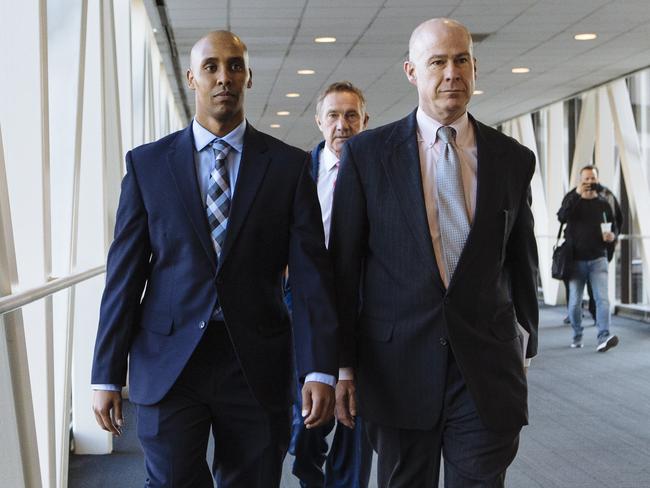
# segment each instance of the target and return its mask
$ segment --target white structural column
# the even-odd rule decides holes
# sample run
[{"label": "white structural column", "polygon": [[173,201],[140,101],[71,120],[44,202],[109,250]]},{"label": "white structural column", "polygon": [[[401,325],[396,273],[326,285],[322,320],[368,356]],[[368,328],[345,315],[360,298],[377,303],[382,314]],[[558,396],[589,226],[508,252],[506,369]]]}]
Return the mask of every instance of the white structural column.
[{"label": "white structural column", "polygon": [[560,225],[556,215],[566,191],[562,183],[567,177],[567,158],[565,150],[564,113],[564,102],[558,102],[548,107],[548,118],[546,142],[546,151],[547,159],[544,186],[548,212],[546,222],[547,245],[544,251],[547,257],[545,272],[547,274],[542,273],[544,300],[546,304],[555,305],[566,302],[565,290],[560,281],[553,279],[550,275],[550,263],[552,256],[552,249],[556,241],[557,231]]},{"label": "white structural column", "polygon": [[516,119],[516,123],[518,127],[518,140],[535,154],[536,162],[535,171],[531,182],[532,202],[532,211],[535,221],[535,233],[538,237],[537,242],[538,246],[539,272],[544,292],[551,286],[552,278],[550,274],[551,265],[552,243],[549,237],[550,232],[548,222],[548,210],[541,169],[542,165],[539,159],[539,154],[531,115],[527,114]]},{"label": "white structural column", "polygon": [[[596,127],[596,134],[594,154],[594,162],[598,169],[599,177],[600,182],[617,193],[616,179],[615,179],[617,163],[616,156],[613,124],[611,123],[613,119],[608,98],[607,87],[597,88]],[[616,260],[613,258],[609,264],[608,281],[609,300],[611,312],[615,309]]]},{"label": "white structural column", "polygon": [[[629,93],[625,80],[621,79],[611,83],[607,88],[614,125],[616,144],[619,150],[623,175],[628,193],[631,217],[636,226],[635,232],[643,236],[650,236],[650,187],[642,166],[641,152],[638,134],[631,105]],[[644,276],[650,276],[649,262],[650,256],[650,239],[645,237],[640,244],[643,260]],[[646,300],[650,302],[650,287],[646,287]]]},{"label": "white structural column", "polygon": [[[17,488],[42,486],[37,442],[34,422],[32,400],[22,313],[18,310],[0,317],[0,430],[3,434],[4,453],[0,458],[0,485]],[[2,127],[0,124],[0,297],[12,294],[12,288],[18,281],[11,215],[2,136]]]},{"label": "white structural column", "polygon": [[100,0],[99,25],[100,31],[101,77],[102,137],[103,181],[104,205],[104,235],[105,249],[107,253],[111,242],[115,225],[115,216],[118,204],[120,184],[123,174],[121,161],[123,157],[117,63],[113,0]]},{"label": "white structural column", "polygon": [[[21,76],[3,76],[0,82],[0,92],[4,94],[0,108],[0,122],[2,126],[5,163],[14,247],[13,265],[16,270],[17,281],[11,285],[11,293],[41,284],[50,279],[51,263],[48,92],[47,65],[46,0],[25,0],[20,2],[2,2],[3,9],[0,15],[0,44],[2,48],[1,73],[11,73],[20,65]],[[31,448],[25,451],[23,461],[29,466],[23,471],[30,474],[25,483],[29,486],[51,485],[55,478],[53,444],[53,387],[50,383],[53,377],[51,333],[52,315],[52,302],[50,298],[23,308],[21,312],[8,315],[3,318],[7,335],[12,334],[11,342],[14,354],[11,372],[20,376],[13,379],[14,395],[19,399],[17,412],[19,425],[29,423],[26,429],[19,430],[21,445],[9,448],[21,448],[35,443],[38,447],[38,456],[34,456]],[[29,372],[29,382],[23,381],[22,376]],[[37,478],[32,471],[35,467],[41,471]],[[16,39],[20,40],[20,49],[15,49]]]},{"label": "white structural column", "polygon": [[574,152],[572,162],[572,168],[569,179],[567,191],[577,185],[579,171],[581,167],[593,163],[594,146],[596,137],[597,103],[597,95],[596,91],[591,91],[584,94],[582,98],[582,104]]},{"label": "white structural column", "polygon": [[[83,109],[84,75],[87,0],[48,0],[48,25],[50,105],[50,118],[52,126],[57,128],[56,136],[51,141],[53,244],[53,273],[57,276],[66,276],[76,271],[78,234],[78,222],[80,155],[82,133],[81,120]],[[54,295],[53,334],[55,374],[55,434],[57,486],[64,488],[68,483],[68,469],[70,442],[71,375],[75,296],[75,285],[68,290]]]},{"label": "white structural column", "polygon": [[[90,1],[87,8],[85,55],[85,61],[80,68],[84,70],[84,88],[80,102],[84,105],[81,117],[80,163],[77,216],[79,232],[78,237],[76,263],[78,269],[86,269],[104,262],[107,238],[104,176],[112,171],[105,167],[108,163],[106,153],[111,150],[105,146],[109,143],[106,135],[114,121],[118,120],[112,106],[104,100],[104,57],[107,53],[102,47],[103,32],[99,22],[107,16],[102,14],[103,2]],[[75,303],[71,305],[74,319],[72,351],[72,368],[71,372],[72,394],[73,428],[75,443],[75,452],[81,454],[96,454],[112,452],[112,437],[98,428],[91,409],[90,374],[99,308],[98,303],[102,288],[102,279],[94,280],[75,286]],[[122,166],[120,157],[112,162],[120,172]],[[104,116],[111,117],[111,122],[104,122]]]}]

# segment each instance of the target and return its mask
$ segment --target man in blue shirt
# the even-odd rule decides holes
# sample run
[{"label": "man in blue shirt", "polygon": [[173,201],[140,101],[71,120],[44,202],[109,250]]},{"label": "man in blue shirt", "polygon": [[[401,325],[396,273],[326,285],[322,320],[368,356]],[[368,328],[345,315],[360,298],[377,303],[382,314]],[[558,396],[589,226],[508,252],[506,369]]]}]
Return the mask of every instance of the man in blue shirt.
[{"label": "man in blue shirt", "polygon": [[[94,391],[93,406],[98,425],[117,436],[123,427],[120,390],[125,383],[128,358],[130,399],[137,406],[137,434],[144,451],[148,487],[186,486],[212,488],[215,478],[219,487],[279,487],[282,463],[289,441],[289,411],[292,395],[292,337],[296,346],[296,367],[302,381],[303,417],[306,428],[315,428],[332,419],[337,368],[336,335],[337,320],[333,304],[333,281],[325,246],[315,185],[309,175],[309,155],[253,128],[244,117],[244,96],[253,83],[245,44],[230,31],[211,32],[194,44],[187,76],[189,87],[195,91],[196,114],[189,127],[127,153],[127,173],[123,181],[113,243],[109,252],[92,375]],[[282,275],[288,264],[294,285],[293,327],[282,301]],[[205,459],[210,429],[216,442],[211,470]]]}]

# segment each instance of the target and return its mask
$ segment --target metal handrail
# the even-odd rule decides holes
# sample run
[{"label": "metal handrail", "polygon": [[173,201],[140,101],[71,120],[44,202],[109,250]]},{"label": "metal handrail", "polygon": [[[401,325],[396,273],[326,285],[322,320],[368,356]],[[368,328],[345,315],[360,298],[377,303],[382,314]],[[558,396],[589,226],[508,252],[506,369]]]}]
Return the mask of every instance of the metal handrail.
[{"label": "metal handrail", "polygon": [[54,278],[43,285],[14,294],[0,297],[0,315],[10,312],[42,298],[104,273],[106,269],[106,265],[101,265],[87,270],[69,275],[64,277]]}]

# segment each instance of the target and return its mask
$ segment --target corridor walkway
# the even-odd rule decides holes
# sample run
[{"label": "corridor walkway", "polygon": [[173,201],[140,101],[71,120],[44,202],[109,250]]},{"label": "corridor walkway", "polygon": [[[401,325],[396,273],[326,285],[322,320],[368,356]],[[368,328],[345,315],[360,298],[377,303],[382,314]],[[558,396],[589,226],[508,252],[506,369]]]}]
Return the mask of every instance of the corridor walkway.
[{"label": "corridor walkway", "polygon": [[[562,324],[565,308],[543,308],[541,312],[540,351],[529,372],[530,398],[530,425],[523,430],[518,457],[510,468],[506,482],[507,488],[650,488],[650,324],[614,317],[611,331],[621,338],[620,345],[606,354],[596,353],[596,330],[592,327],[585,328],[585,348],[577,350],[568,348],[571,337],[570,327]],[[142,456],[135,436],[132,411],[128,411],[126,434],[115,442],[115,453],[107,456],[71,456],[69,486],[73,488],[134,488],[143,486]],[[282,488],[298,488],[298,483],[290,474],[291,457],[287,456]],[[586,318],[586,326],[593,322]]]}]

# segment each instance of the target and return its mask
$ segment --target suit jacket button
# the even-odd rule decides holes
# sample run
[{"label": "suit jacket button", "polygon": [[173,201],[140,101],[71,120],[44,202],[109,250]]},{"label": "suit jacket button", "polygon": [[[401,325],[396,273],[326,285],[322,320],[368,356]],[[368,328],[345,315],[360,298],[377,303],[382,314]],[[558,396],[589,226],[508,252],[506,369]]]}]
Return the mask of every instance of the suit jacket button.
[{"label": "suit jacket button", "polygon": [[199,324],[199,328],[202,329],[204,329],[206,325],[205,321],[201,321]]},{"label": "suit jacket button", "polygon": [[446,346],[448,342],[447,341],[445,338],[440,338],[440,340],[439,341],[442,346]]}]

